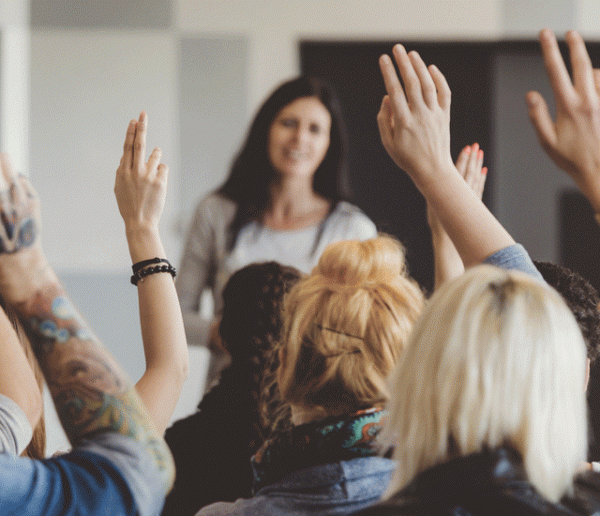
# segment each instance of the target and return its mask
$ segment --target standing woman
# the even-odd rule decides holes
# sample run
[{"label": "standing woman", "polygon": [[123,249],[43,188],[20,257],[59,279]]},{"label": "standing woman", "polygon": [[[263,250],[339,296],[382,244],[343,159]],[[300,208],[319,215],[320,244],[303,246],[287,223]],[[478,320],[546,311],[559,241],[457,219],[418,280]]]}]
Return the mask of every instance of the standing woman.
[{"label": "standing woman", "polygon": [[[211,288],[216,315],[221,311],[223,287],[233,272],[250,263],[274,260],[308,273],[316,263],[323,249],[332,242],[351,239],[364,240],[376,236],[376,226],[359,209],[347,202],[347,145],[339,101],[330,86],[320,79],[301,76],[279,86],[263,104],[252,123],[245,142],[233,163],[228,179],[219,189],[202,200],[194,213],[182,258],[177,284],[189,345],[207,345],[216,322],[202,317],[199,312],[202,292],[206,288]],[[207,379],[208,386],[216,379],[227,358],[220,349],[214,349]]]}]

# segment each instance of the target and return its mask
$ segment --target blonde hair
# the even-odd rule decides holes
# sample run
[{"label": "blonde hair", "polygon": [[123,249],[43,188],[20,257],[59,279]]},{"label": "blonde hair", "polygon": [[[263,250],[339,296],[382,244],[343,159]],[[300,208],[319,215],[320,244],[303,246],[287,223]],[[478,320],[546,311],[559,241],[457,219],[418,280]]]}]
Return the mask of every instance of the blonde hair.
[{"label": "blonde hair", "polygon": [[391,415],[381,437],[384,444],[395,447],[394,456],[400,465],[395,472],[385,496],[389,497],[406,486],[422,471],[457,454],[462,456],[505,445],[510,446],[521,454],[528,479],[539,492],[554,503],[570,490],[574,476],[587,455],[585,387],[586,350],[580,331],[574,318],[560,296],[546,285],[518,272],[509,272],[487,266],[478,266],[436,292],[415,329],[406,352],[389,380],[394,396],[389,406]]},{"label": "blonde hair", "polygon": [[412,327],[423,307],[424,297],[417,283],[407,275],[403,246],[391,237],[381,236],[367,241],[344,241],[332,244],[325,249],[316,267],[291,290],[284,302],[284,327],[279,382],[282,399],[291,404],[328,414],[351,413],[359,409],[383,404],[388,397],[385,379],[397,361]]}]

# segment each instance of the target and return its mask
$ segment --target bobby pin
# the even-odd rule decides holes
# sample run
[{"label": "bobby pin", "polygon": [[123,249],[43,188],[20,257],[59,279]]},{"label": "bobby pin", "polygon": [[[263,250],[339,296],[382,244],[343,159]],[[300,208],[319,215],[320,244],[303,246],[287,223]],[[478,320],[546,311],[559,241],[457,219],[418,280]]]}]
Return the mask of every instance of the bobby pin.
[{"label": "bobby pin", "polygon": [[361,340],[365,339],[362,337],[350,334],[331,328],[323,326],[317,323],[314,325],[320,329],[324,330],[343,335],[348,337],[357,339]]}]

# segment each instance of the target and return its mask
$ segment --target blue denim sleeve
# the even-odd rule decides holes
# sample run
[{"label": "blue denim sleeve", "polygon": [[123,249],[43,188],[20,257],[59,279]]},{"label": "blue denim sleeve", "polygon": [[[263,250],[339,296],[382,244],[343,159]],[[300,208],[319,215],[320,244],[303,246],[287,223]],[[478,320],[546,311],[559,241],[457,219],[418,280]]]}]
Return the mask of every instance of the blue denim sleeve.
[{"label": "blue denim sleeve", "polygon": [[544,281],[542,276],[535,266],[529,255],[523,246],[519,244],[513,244],[496,252],[484,260],[484,264],[492,265],[507,270],[517,270],[525,273],[539,280]]},{"label": "blue denim sleeve", "polygon": [[129,516],[159,516],[164,502],[164,480],[143,447],[132,439],[116,434],[104,434],[66,454],[53,459],[36,460],[0,453],[0,512],[1,516],[21,516],[25,514],[36,516],[104,516],[110,515]]}]

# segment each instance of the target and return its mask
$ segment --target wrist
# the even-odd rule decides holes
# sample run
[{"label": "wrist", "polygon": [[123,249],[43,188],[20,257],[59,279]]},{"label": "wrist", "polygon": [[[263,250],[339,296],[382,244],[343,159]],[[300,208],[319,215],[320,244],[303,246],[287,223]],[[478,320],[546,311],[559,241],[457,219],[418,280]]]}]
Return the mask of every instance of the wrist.
[{"label": "wrist", "polygon": [[19,251],[18,253],[0,256],[0,293],[9,305],[15,306],[28,301],[40,291],[44,289],[49,285],[54,285],[60,283],[39,245],[28,249]]},{"label": "wrist", "polygon": [[132,263],[136,263],[141,261],[150,259],[155,257],[166,258],[166,254],[157,228],[141,227],[138,226],[134,228],[130,227],[126,228],[126,235]]}]

